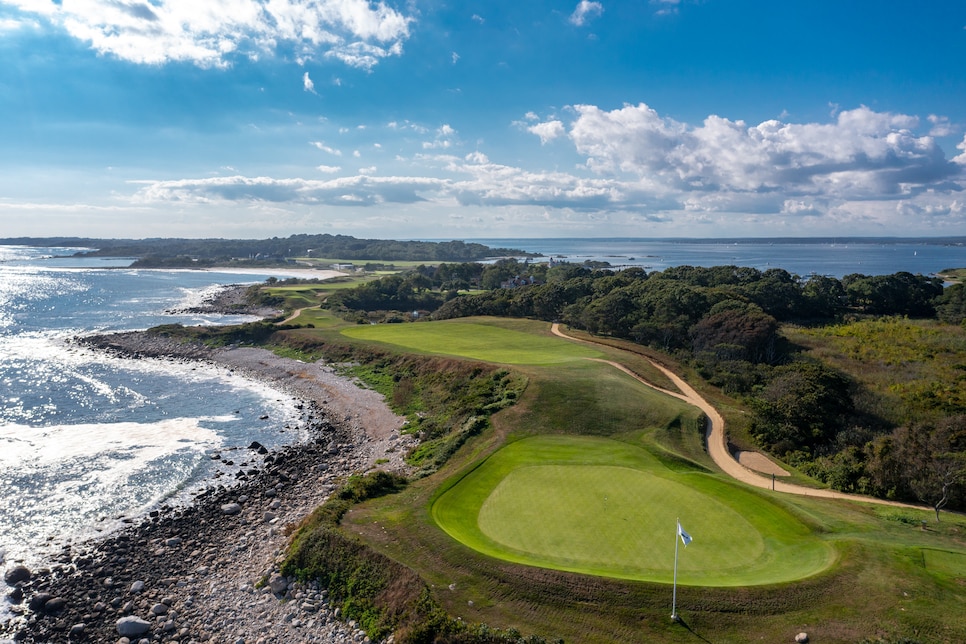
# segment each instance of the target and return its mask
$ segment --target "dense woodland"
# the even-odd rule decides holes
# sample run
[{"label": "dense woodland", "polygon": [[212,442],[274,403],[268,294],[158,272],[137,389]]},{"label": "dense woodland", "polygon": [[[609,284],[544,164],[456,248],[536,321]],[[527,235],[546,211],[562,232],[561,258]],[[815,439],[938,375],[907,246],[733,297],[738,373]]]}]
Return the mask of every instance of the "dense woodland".
[{"label": "dense woodland", "polygon": [[925,503],[937,508],[966,508],[966,393],[966,362],[954,368],[956,383],[933,383],[929,391],[903,397],[874,391],[853,376],[788,339],[786,330],[831,328],[871,320],[929,320],[962,328],[966,319],[966,300],[962,283],[944,288],[941,279],[902,272],[891,275],[800,278],[780,269],[761,270],[735,266],[703,267],[682,266],[651,273],[637,267],[619,271],[565,263],[553,265],[503,260],[493,264],[441,264],[383,278],[331,296],[328,305],[361,322],[451,318],[480,315],[523,317],[559,322],[600,335],[624,339],[663,350],[692,365],[710,383],[745,403],[752,412],[746,434],[762,448],[837,489]]},{"label": "dense woodland", "polygon": [[300,234],[282,238],[255,240],[156,238],[136,240],[124,239],[64,238],[13,238],[0,240],[0,244],[42,247],[61,247],[96,250],[83,250],[78,253],[88,256],[138,258],[138,265],[142,267],[223,265],[233,261],[257,261],[264,264],[285,263],[291,258],[322,258],[359,261],[364,260],[447,262],[468,262],[503,256],[527,256],[523,251],[499,248],[494,249],[481,244],[458,241],[437,242],[360,239],[351,236],[323,234],[317,235]]}]

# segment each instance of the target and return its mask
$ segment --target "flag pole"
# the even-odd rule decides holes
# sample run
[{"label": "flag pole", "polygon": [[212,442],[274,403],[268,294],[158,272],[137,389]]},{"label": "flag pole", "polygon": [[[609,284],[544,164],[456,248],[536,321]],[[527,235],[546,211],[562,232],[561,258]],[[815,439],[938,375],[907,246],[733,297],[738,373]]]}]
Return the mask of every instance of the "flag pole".
[{"label": "flag pole", "polygon": [[677,523],[677,528],[675,534],[675,553],[673,579],[672,604],[672,612],[671,617],[672,621],[678,621],[678,616],[676,612],[676,588],[677,572],[678,554],[680,530],[680,523],[678,518]]}]

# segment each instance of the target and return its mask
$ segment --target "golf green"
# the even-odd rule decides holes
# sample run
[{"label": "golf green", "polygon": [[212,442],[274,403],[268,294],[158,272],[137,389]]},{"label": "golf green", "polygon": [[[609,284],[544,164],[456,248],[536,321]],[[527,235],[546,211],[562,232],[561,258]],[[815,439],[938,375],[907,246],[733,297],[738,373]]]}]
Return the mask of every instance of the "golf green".
[{"label": "golf green", "polygon": [[825,569],[835,559],[832,547],[817,538],[791,514],[758,494],[704,473],[670,471],[645,449],[614,440],[573,436],[537,436],[509,444],[442,493],[432,505],[433,517],[448,534],[468,546],[490,556],[518,563],[603,576],[670,583],[673,572],[677,519],[693,538],[691,545],[679,548],[678,575],[680,584],[730,586],[776,583],[807,577]]}]

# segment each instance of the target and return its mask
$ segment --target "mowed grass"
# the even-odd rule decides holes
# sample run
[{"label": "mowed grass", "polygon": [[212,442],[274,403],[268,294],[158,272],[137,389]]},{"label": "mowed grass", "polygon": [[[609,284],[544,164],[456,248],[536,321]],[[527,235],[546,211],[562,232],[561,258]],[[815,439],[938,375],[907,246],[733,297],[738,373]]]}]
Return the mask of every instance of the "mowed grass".
[{"label": "mowed grass", "polygon": [[449,355],[502,364],[523,365],[547,365],[564,363],[587,358],[600,358],[604,355],[595,349],[552,336],[547,331],[547,323],[516,320],[507,322],[494,319],[474,318],[412,324],[394,324],[359,326],[344,329],[342,333],[351,338],[394,345],[420,353]]},{"label": "mowed grass", "polygon": [[624,442],[602,438],[574,436],[537,436],[508,444],[440,495],[431,506],[434,520],[453,538],[486,555],[511,562],[601,576],[666,583],[672,580],[677,519],[695,539],[689,547],[680,549],[678,572],[680,585],[739,586],[786,582],[814,575],[834,562],[836,552],[787,511],[754,493],[704,473],[668,469],[647,450]]}]

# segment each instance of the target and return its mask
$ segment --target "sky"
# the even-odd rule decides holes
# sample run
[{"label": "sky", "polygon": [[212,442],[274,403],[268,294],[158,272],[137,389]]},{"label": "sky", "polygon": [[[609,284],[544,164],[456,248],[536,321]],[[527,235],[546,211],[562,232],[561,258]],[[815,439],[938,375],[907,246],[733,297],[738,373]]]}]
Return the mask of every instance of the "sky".
[{"label": "sky", "polygon": [[790,0],[547,0],[458,2],[447,0],[0,0],[0,237],[29,236],[251,238],[326,233],[369,238],[425,239],[645,237],[966,236],[966,1]]}]

